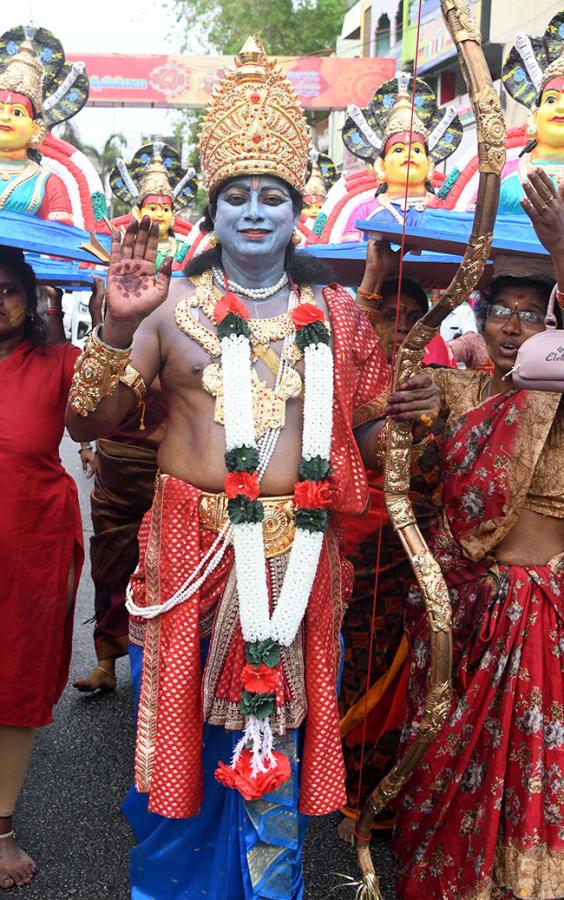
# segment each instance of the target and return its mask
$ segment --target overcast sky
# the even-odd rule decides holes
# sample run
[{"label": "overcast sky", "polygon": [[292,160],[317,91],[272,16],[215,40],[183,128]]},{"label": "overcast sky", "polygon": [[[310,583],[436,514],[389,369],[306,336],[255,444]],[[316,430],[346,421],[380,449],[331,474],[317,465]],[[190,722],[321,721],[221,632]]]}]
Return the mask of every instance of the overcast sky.
[{"label": "overcast sky", "polygon": [[[67,53],[104,53],[113,52],[138,54],[179,52],[180,40],[174,36],[175,18],[166,8],[166,2],[151,0],[88,0],[81,2],[74,0],[20,0],[19,4],[0,3],[0,33],[11,27],[31,20],[38,26],[46,27],[58,37]],[[96,109],[84,107],[71,122],[77,127],[83,141],[101,148],[109,135],[116,132],[124,133],[131,150],[135,150],[143,135],[170,133],[175,114],[167,110],[143,109]],[[8,9],[8,5],[22,17],[18,22]]]}]

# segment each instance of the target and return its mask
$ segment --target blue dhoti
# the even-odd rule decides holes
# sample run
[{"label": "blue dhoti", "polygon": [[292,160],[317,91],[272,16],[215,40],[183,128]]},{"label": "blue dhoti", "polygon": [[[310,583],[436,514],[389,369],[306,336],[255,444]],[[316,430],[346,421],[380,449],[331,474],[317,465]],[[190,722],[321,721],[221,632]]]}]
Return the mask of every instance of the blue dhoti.
[{"label": "blue dhoti", "polygon": [[[199,815],[188,819],[165,818],[147,811],[148,797],[132,788],[123,802],[122,809],[138,841],[136,848],[132,851],[130,867],[132,900],[224,900],[300,900],[303,896],[302,850],[309,817],[298,812],[298,731],[292,731],[284,739],[283,749],[291,761],[292,776],[280,789],[256,801],[245,801],[238,791],[224,787],[215,780],[214,773],[219,760],[229,760],[241,733],[206,724],[203,731],[204,799]],[[137,701],[141,676],[142,648],[130,644],[131,671]],[[208,645],[202,644],[205,657]]]}]

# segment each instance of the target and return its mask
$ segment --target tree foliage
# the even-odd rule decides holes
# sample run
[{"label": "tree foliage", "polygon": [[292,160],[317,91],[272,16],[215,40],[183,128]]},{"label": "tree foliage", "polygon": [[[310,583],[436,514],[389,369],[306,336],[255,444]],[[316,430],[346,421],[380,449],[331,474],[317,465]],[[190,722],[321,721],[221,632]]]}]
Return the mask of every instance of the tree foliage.
[{"label": "tree foliage", "polygon": [[185,38],[185,45],[194,53],[193,39],[194,27],[204,39],[210,50],[223,54],[234,54],[238,52],[248,35],[254,33],[259,34],[269,55],[281,55],[298,56],[332,49],[340,32],[348,0],[172,0],[177,20]]}]

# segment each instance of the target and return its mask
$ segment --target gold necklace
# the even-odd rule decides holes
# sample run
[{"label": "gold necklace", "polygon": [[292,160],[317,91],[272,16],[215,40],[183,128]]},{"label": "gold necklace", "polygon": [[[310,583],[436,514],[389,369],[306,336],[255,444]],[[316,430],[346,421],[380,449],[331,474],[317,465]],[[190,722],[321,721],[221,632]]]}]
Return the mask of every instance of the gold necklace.
[{"label": "gold necklace", "polygon": [[[283,371],[272,389],[258,377],[256,370],[252,370],[251,382],[253,413],[256,437],[260,439],[269,429],[284,428],[286,401],[291,398],[298,398],[302,393],[303,386],[301,377],[293,366],[303,356],[293,340],[285,343]],[[178,326],[186,335],[197,342],[214,359],[221,356],[221,346],[217,335],[192,317],[192,309],[201,309],[210,322],[214,321],[213,313],[220,294],[214,287],[212,274],[210,269],[200,277],[194,294],[178,303],[175,310],[175,319]],[[287,312],[269,319],[250,319],[251,345],[254,359],[270,351],[269,343],[290,337],[295,330],[291,315]],[[220,365],[214,362],[205,368],[202,377],[202,387],[216,399],[214,421],[224,426],[224,398],[222,370]],[[316,303],[313,291],[308,285],[301,290],[300,302]]]},{"label": "gold necklace", "polygon": [[478,393],[478,402],[480,403],[490,398],[491,390],[490,392],[490,387],[493,380],[493,375],[489,375],[482,383],[479,388]]}]

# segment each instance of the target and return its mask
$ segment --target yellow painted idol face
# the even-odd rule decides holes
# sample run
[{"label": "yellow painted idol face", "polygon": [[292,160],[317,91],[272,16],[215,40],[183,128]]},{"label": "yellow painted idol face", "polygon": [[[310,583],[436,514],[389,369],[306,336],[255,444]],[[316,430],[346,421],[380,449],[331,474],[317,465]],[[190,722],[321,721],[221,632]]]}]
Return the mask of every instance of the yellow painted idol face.
[{"label": "yellow painted idol face", "polygon": [[9,151],[25,150],[31,145],[32,141],[40,132],[40,124],[33,119],[33,110],[30,100],[22,94],[1,90],[0,95],[0,150]]},{"label": "yellow painted idol face", "polygon": [[379,159],[376,163],[375,168],[378,179],[388,184],[388,193],[400,195],[405,191],[405,187],[408,182],[410,190],[425,193],[425,183],[431,179],[433,172],[433,165],[428,155],[424,141],[414,134],[410,148],[409,135],[403,134],[392,137],[387,144],[384,159]]},{"label": "yellow painted idol face", "polygon": [[141,208],[137,215],[139,220],[145,216],[149,216],[152,222],[157,222],[159,226],[159,239],[162,240],[166,239],[173,224],[174,216],[171,197],[162,195],[149,195],[143,199]]},{"label": "yellow painted idol face", "polygon": [[536,126],[539,144],[555,149],[561,149],[564,163],[564,78],[554,78],[546,85],[541,96],[540,104],[531,117]]}]

